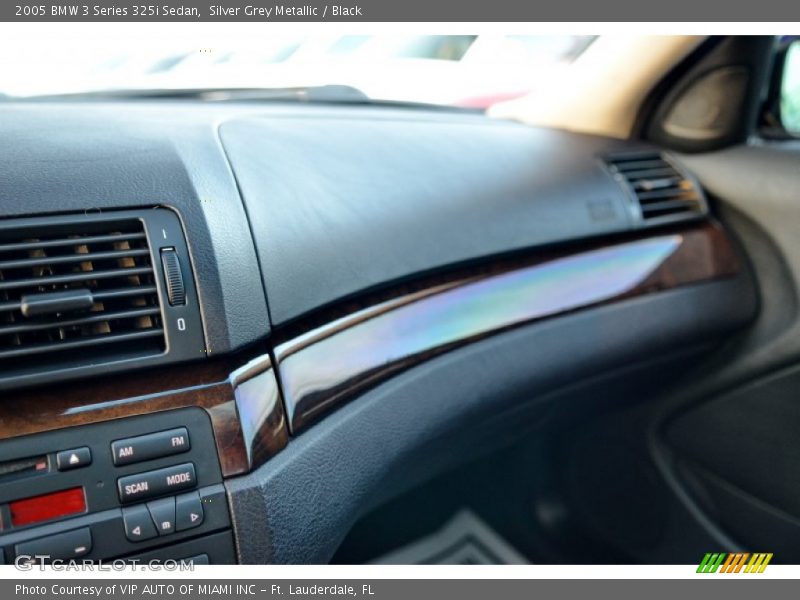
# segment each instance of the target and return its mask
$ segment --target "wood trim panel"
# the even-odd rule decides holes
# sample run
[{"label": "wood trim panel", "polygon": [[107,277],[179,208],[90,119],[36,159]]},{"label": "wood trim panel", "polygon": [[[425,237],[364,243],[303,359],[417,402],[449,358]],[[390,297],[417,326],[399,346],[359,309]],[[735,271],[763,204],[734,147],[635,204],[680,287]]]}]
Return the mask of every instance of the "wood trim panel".
[{"label": "wood trim panel", "polygon": [[232,374],[231,379],[234,386],[235,402],[242,433],[248,467],[252,469],[262,464],[287,445],[289,437],[279,387],[269,356],[264,355],[254,360]]},{"label": "wood trim panel", "polygon": [[262,464],[288,444],[289,432],[297,433],[333,408],[407,368],[458,347],[534,321],[632,297],[738,274],[741,265],[726,232],[712,222],[694,226],[543,251],[499,259],[424,277],[324,309],[277,333],[276,370],[266,354],[247,361],[247,357],[209,359],[191,364],[9,393],[0,400],[0,439],[190,406],[204,407],[211,419],[224,477],[245,473]]},{"label": "wood trim panel", "polygon": [[502,260],[402,286],[358,304],[351,303],[317,315],[286,333],[274,349],[290,430],[297,433],[331,409],[405,369],[460,346],[541,319],[550,318],[586,308],[685,285],[736,275],[740,268],[738,257],[724,230],[712,222],[676,230],[642,233],[639,237],[608,241]]},{"label": "wood trim panel", "polygon": [[[258,359],[259,370],[254,372],[234,368],[235,360],[212,360],[166,369],[91,380],[54,387],[27,390],[6,394],[0,403],[0,439],[167,410],[193,406],[204,408],[210,415],[223,476],[227,477],[244,473],[258,466],[288,442],[282,403],[277,395],[277,382],[273,383],[274,393],[270,389],[268,381],[276,381],[268,355]],[[248,396],[247,403],[261,405],[260,418],[270,426],[251,432],[243,426],[240,418],[236,389],[241,386],[248,385],[251,378],[260,378],[260,388]]]}]

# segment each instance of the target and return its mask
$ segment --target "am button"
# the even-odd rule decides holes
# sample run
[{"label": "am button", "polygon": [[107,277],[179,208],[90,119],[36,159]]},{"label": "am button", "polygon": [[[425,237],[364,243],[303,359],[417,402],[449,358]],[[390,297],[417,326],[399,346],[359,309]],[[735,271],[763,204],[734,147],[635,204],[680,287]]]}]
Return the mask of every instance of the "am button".
[{"label": "am button", "polygon": [[113,461],[116,466],[126,465],[186,452],[191,448],[187,429],[183,427],[173,429],[114,441],[111,445]]}]

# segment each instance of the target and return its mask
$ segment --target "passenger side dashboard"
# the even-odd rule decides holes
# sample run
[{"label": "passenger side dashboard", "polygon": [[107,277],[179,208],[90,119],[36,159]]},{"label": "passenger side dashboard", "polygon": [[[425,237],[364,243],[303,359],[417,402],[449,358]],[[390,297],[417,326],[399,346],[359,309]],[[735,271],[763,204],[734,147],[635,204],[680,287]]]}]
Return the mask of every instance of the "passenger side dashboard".
[{"label": "passenger side dashboard", "polygon": [[[709,349],[752,320],[758,300],[745,257],[710,213],[701,188],[675,158],[649,146],[493,121],[477,114],[421,109],[174,102],[3,104],[0,134],[6,142],[0,153],[0,291],[23,290],[0,301],[16,305],[0,352],[21,351],[20,327],[53,332],[46,344],[68,343],[99,322],[107,324],[84,337],[97,341],[129,324],[133,332],[163,330],[163,346],[126,348],[124,355],[73,353],[79,346],[46,349],[44,361],[0,365],[0,544],[6,562],[31,549],[66,548],[92,558],[142,557],[251,562],[325,562],[356,517],[385,497],[457,464],[479,448],[471,431],[491,448],[529,428],[559,390]],[[185,428],[191,453],[157,453],[138,464],[115,465],[114,443]],[[84,504],[76,510],[20,525],[11,508],[39,496],[79,488]],[[167,534],[131,539],[133,529],[181,519],[176,509],[189,494],[205,512],[203,524]],[[98,295],[121,289],[97,284],[113,269],[136,269],[108,276],[155,293],[140,306],[108,307]],[[144,232],[148,244],[94,248],[85,236],[130,235]],[[61,454],[87,447],[93,460],[85,469],[60,469]],[[46,244],[55,240],[72,251],[51,253]],[[141,501],[124,492],[148,484]],[[180,475],[184,482],[173,489],[163,479]],[[50,305],[42,314],[24,307]],[[42,482],[30,492],[21,482]]]}]

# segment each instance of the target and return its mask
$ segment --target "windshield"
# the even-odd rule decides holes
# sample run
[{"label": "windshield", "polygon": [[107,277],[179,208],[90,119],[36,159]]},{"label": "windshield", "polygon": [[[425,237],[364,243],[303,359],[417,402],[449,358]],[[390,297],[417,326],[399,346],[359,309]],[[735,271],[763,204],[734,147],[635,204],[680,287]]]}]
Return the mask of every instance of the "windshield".
[{"label": "windshield", "polygon": [[179,40],[166,41],[164,37],[126,39],[106,36],[98,40],[89,36],[55,40],[0,40],[0,78],[0,93],[14,97],[127,90],[158,90],[302,87],[332,85],[353,86],[374,100],[429,103],[485,109],[498,102],[533,93],[573,61],[592,41],[592,36],[550,35],[363,35],[265,36],[253,39],[209,43],[207,47]]}]

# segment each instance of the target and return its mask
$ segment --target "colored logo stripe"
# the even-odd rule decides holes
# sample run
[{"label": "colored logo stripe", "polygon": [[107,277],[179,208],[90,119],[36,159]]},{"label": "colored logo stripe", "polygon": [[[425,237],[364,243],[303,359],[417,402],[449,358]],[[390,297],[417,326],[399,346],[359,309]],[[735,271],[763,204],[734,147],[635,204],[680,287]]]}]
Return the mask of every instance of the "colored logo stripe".
[{"label": "colored logo stripe", "polygon": [[706,553],[696,571],[698,573],[737,573],[741,572],[748,573],[763,573],[773,556],[771,553],[724,553]]},{"label": "colored logo stripe", "polygon": [[773,555],[772,553],[760,553],[758,554],[754,554],[744,571],[746,573],[763,573],[766,567],[772,559]]},{"label": "colored logo stripe", "polygon": [[726,553],[706,553],[697,570],[698,573],[715,573],[722,562],[726,557]]},{"label": "colored logo stripe", "polygon": [[737,553],[733,554],[729,554],[720,572],[723,573],[738,573],[746,562],[750,554],[748,553]]}]

